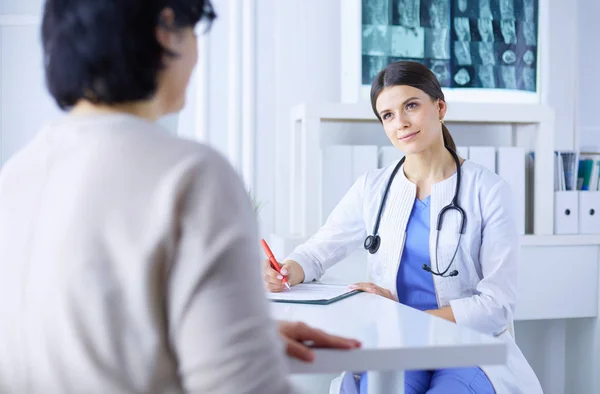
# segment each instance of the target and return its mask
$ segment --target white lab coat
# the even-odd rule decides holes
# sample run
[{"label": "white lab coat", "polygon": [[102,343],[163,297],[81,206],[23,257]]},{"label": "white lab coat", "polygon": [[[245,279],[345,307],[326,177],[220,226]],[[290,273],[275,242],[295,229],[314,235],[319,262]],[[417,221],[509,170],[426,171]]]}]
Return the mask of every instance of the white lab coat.
[{"label": "white lab coat", "polygon": [[[454,277],[433,277],[439,307],[451,306],[457,323],[487,334],[497,336],[508,343],[508,360],[505,366],[481,366],[498,393],[533,394],[543,392],[538,380],[507,329],[511,326],[517,298],[518,235],[513,216],[511,192],[507,183],[494,173],[470,161],[465,161],[462,167],[462,175],[458,201],[466,214],[466,229],[451,270],[456,269],[460,273]],[[363,245],[365,237],[371,234],[382,196],[394,166],[371,171],[360,177],[332,212],[324,226],[304,244],[298,247],[288,258],[296,261],[304,268],[306,282],[319,279],[327,269]],[[416,195],[416,185],[408,180],[400,168],[392,185],[383,211],[379,229],[381,244],[377,253],[368,255],[370,279],[378,285],[390,290],[397,300],[396,279],[404,244],[406,227]],[[436,270],[435,256],[437,252],[440,272],[446,268],[454,253],[458,238],[459,216],[454,210],[445,214],[437,251],[435,247],[437,218],[441,209],[452,201],[456,185],[456,174],[431,187],[430,249],[431,265]]]}]

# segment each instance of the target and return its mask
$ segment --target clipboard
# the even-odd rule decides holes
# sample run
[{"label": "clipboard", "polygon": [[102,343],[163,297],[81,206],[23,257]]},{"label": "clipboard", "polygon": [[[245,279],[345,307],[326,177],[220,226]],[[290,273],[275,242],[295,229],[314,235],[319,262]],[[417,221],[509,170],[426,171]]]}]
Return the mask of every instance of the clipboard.
[{"label": "clipboard", "polygon": [[328,305],[362,292],[359,290],[353,290],[344,285],[331,285],[319,283],[303,283],[293,286],[291,290],[278,293],[267,293],[267,297],[271,302],[316,305]]}]

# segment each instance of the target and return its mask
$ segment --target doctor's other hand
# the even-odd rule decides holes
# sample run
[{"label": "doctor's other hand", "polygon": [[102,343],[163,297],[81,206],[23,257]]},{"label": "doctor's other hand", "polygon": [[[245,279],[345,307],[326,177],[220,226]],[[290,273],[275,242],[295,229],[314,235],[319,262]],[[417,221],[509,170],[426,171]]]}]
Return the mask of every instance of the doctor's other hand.
[{"label": "doctor's other hand", "polygon": [[355,290],[359,290],[387,298],[391,300],[395,300],[394,299],[390,290],[381,287],[374,284],[370,282],[359,282],[349,286],[349,288]]},{"label": "doctor's other hand", "polygon": [[271,292],[280,292],[286,289],[283,280],[284,275],[288,280],[289,284],[292,286],[297,284],[303,282],[305,274],[302,267],[296,261],[290,260],[284,261],[281,266],[281,274],[276,271],[270,264],[269,260],[265,259],[262,264],[263,282],[265,289]]},{"label": "doctor's other hand", "polygon": [[279,331],[286,347],[286,353],[290,356],[306,362],[310,362],[314,360],[314,353],[311,348],[354,349],[361,347],[361,343],[357,340],[331,335],[321,330],[313,328],[301,322],[295,322],[279,321]]}]

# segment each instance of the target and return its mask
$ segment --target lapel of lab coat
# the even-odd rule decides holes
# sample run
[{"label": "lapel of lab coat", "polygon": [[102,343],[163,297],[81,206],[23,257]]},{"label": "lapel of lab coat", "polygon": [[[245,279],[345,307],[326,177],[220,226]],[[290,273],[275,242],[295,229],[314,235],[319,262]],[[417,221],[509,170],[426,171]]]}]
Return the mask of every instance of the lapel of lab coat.
[{"label": "lapel of lab coat", "polygon": [[[430,238],[429,242],[430,256],[430,265],[434,270],[442,272],[447,268],[451,261],[458,241],[459,228],[460,224],[460,217],[454,210],[448,211],[444,216],[442,227],[440,231],[437,248],[436,245],[438,215],[441,209],[451,203],[455,191],[456,183],[456,175],[453,176],[439,183],[432,185],[430,204]],[[460,288],[460,279],[458,276],[452,277],[441,277],[437,275],[433,275],[434,284],[439,307],[443,307],[449,305],[448,297],[453,296]],[[460,252],[459,250],[449,271],[456,270],[461,271],[459,267],[460,259]],[[436,268],[436,253],[438,260],[438,265]],[[461,205],[460,197],[457,204]]]},{"label": "lapel of lab coat", "polygon": [[385,288],[389,288],[397,299],[396,284],[396,278],[402,252],[404,246],[405,234],[408,221],[416,196],[416,185],[409,181],[405,176],[402,166],[396,175],[390,188],[381,217],[379,234],[381,238],[381,244],[378,252],[383,263],[383,270],[382,277],[384,281],[381,285]]}]

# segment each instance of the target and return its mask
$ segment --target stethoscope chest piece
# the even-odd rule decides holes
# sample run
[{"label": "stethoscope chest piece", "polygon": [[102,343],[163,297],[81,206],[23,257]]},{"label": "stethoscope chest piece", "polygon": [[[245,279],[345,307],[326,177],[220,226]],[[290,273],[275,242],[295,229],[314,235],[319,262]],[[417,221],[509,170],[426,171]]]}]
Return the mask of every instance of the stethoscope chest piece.
[{"label": "stethoscope chest piece", "polygon": [[369,253],[374,254],[378,251],[380,244],[380,239],[379,235],[368,235],[364,242],[364,247]]}]

